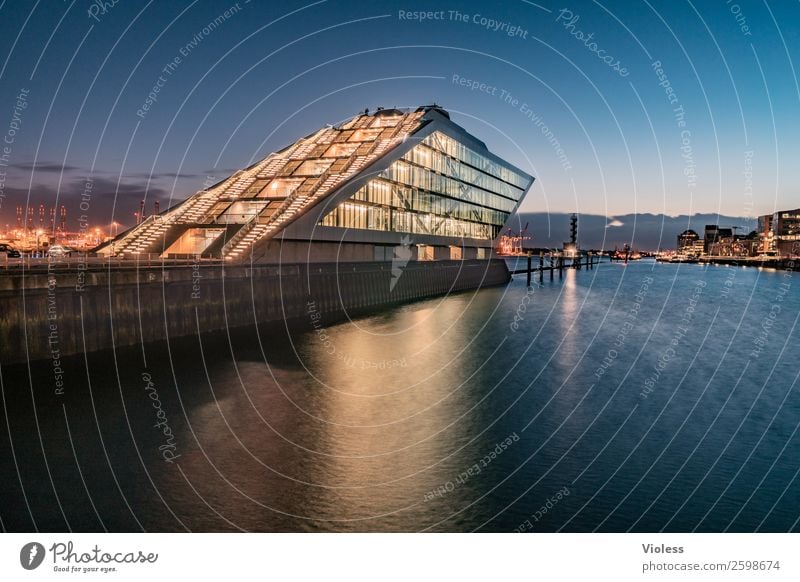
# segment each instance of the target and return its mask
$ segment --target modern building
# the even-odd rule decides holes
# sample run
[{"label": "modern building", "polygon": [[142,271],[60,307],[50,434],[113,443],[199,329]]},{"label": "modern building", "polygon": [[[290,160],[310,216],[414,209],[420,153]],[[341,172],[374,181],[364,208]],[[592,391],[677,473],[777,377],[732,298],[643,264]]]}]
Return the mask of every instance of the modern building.
[{"label": "modern building", "polygon": [[761,251],[768,254],[772,254],[784,257],[794,257],[800,255],[800,209],[784,210],[758,217],[758,233],[761,243]]},{"label": "modern building", "polygon": [[708,255],[719,256],[729,256],[728,250],[733,242],[734,236],[732,228],[719,227],[718,225],[705,225],[704,248],[704,253]]},{"label": "modern building", "polygon": [[680,254],[695,254],[698,242],[702,245],[702,240],[694,230],[688,229],[678,235],[677,240],[677,252]]},{"label": "modern building", "polygon": [[757,231],[753,231],[746,235],[738,235],[733,232],[734,228],[721,228],[716,225],[705,225],[705,239],[701,239],[694,230],[688,229],[677,236],[677,250],[678,254],[698,256],[725,257],[752,257],[761,254],[761,237]]},{"label": "modern building", "polygon": [[766,254],[767,253],[775,251],[775,245],[773,227],[773,214],[767,214],[758,217],[757,231],[761,241],[761,252]]},{"label": "modern building", "polygon": [[780,256],[795,256],[800,255],[800,209],[794,209],[792,210],[786,210],[775,213],[773,217],[773,228],[775,243],[775,248]]},{"label": "modern building", "polygon": [[449,113],[434,104],[411,111],[380,108],[372,114],[368,110],[337,126],[326,126],[165,211],[151,216],[97,249],[98,254],[108,256],[158,256],[163,258],[202,257],[248,262],[391,261],[398,253],[409,260],[452,260],[489,258],[495,240],[533,182],[533,177],[491,153],[484,143],[450,120]]},{"label": "modern building", "polygon": [[732,251],[735,256],[755,257],[761,254],[761,244],[760,237],[757,231],[755,230],[746,235],[736,235],[733,242]]}]

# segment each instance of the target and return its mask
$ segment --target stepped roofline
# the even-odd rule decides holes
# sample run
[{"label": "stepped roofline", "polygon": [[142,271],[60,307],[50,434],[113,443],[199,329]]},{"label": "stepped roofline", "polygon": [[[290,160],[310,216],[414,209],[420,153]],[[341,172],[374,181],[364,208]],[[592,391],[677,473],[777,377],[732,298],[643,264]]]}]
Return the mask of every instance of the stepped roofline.
[{"label": "stepped roofline", "polygon": [[[415,148],[422,147],[449,160],[480,181],[494,184],[493,188],[512,189],[511,202],[501,204],[504,215],[515,210],[534,178],[488,151],[485,144],[451,121],[449,113],[438,104],[409,109],[387,108],[368,109],[337,125],[327,125],[162,212],[152,216],[95,250],[102,255],[158,254],[163,257],[200,255],[235,260],[255,257],[275,240],[323,240],[340,235],[337,228],[329,228],[321,223],[326,213],[330,213],[334,205],[343,204],[357,189],[376,177]],[[444,139],[464,149],[462,155],[474,156],[496,170],[471,169],[468,162],[457,160],[457,151],[446,153],[436,150],[432,139]],[[373,227],[365,226],[366,232],[347,232],[345,237],[364,242],[392,242],[401,232],[373,232]],[[442,244],[458,244],[452,235],[444,237],[431,233],[419,239]],[[478,205],[475,216],[452,220],[469,227],[463,220],[480,221],[485,213]],[[467,179],[460,188],[481,188],[481,184],[471,185]],[[501,176],[512,176],[514,184],[505,185]],[[462,195],[431,192],[433,197]],[[491,244],[490,239],[474,242],[478,246]],[[477,190],[479,197],[494,196],[489,188],[483,195]],[[433,177],[437,170],[421,168]],[[465,198],[464,204],[476,204]]]}]

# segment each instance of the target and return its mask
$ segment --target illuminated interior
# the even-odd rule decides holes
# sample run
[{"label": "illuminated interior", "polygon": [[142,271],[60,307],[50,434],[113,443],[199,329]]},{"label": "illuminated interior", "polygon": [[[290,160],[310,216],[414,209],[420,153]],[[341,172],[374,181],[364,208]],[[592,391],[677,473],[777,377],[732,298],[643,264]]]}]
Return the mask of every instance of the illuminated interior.
[{"label": "illuminated interior", "polygon": [[[155,254],[164,257],[203,253],[222,232],[216,225],[227,229],[226,239],[213,247],[214,257],[230,260],[244,259],[257,244],[277,236],[310,211],[311,215],[294,233],[294,237],[325,237],[325,227],[392,233],[415,233],[443,237],[441,247],[457,245],[453,238],[493,241],[533,179],[488,153],[485,146],[450,121],[447,112],[433,105],[412,111],[386,109],[360,114],[337,126],[326,126],[159,214],[142,218],[140,224],[97,249],[98,255]],[[403,146],[403,156],[372,171],[370,167],[397,146]],[[343,188],[366,171],[375,176],[361,187]],[[433,122],[432,129],[412,142],[408,139]],[[313,207],[331,195],[336,202]],[[439,126],[453,128],[446,133],[435,129]],[[450,135],[464,135],[465,144]],[[448,256],[445,251],[436,251],[435,257]],[[387,244],[387,240],[359,242]],[[433,250],[422,253],[432,259]],[[176,242],[165,246],[167,237]]]},{"label": "illuminated interior", "polygon": [[164,253],[165,256],[170,254],[181,255],[200,255],[226,230],[221,228],[191,228],[182,234]]},{"label": "illuminated interior", "polygon": [[529,185],[530,179],[509,169],[474,151],[448,136],[436,131],[411,150],[359,190],[347,201],[330,211],[320,222],[320,226],[388,231],[490,240],[496,238],[509,216]]}]

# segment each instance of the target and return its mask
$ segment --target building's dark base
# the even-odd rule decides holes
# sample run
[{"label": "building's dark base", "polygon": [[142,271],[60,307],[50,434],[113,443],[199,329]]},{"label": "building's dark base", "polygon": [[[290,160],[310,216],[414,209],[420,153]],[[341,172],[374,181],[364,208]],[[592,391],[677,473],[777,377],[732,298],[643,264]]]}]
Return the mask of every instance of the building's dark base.
[{"label": "building's dark base", "polygon": [[99,270],[53,269],[48,272],[0,275],[0,365],[36,360],[55,360],[65,356],[264,323],[287,321],[313,329],[351,315],[371,311],[381,307],[454,292],[508,283],[510,276],[504,260],[410,262],[404,267],[387,262],[233,266],[201,263],[176,267],[122,268]]}]

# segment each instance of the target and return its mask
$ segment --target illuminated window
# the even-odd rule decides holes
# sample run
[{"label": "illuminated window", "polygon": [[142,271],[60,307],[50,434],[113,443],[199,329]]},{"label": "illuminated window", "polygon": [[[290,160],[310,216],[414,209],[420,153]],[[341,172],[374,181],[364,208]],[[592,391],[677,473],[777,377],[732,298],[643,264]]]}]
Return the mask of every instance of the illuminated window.
[{"label": "illuminated window", "polygon": [[357,143],[335,143],[328,148],[324,154],[324,157],[329,158],[348,157],[353,154],[358,146]]},{"label": "illuminated window", "polygon": [[200,255],[221,235],[225,232],[225,228],[190,228],[179,237],[162,255],[164,257],[171,255]]},{"label": "illuminated window", "polygon": [[371,127],[375,128],[394,127],[399,123],[403,116],[394,116],[382,115],[380,116],[376,116],[371,125]]},{"label": "illuminated window", "polygon": [[298,176],[318,176],[322,174],[330,167],[333,162],[331,159],[313,159],[304,161],[295,171],[293,175]]},{"label": "illuminated window", "polygon": [[461,247],[451,246],[450,248],[449,246],[450,254],[450,260],[458,260],[458,261],[462,260],[462,249]]},{"label": "illuminated window", "polygon": [[297,168],[301,165],[301,161],[297,160],[290,160],[284,165],[279,174],[281,176],[288,176],[293,174]]},{"label": "illuminated window", "polygon": [[242,224],[247,222],[260,212],[267,205],[267,201],[238,201],[233,203],[217,218],[216,222],[228,224]]},{"label": "illuminated window", "polygon": [[350,138],[353,134],[353,130],[344,130],[339,132],[339,133],[334,140],[337,143],[349,141]]},{"label": "illuminated window", "polygon": [[423,261],[433,261],[435,256],[434,251],[434,247],[427,245],[418,245],[418,260]]},{"label": "illuminated window", "polygon": [[275,179],[270,182],[268,186],[261,191],[258,196],[264,198],[285,198],[292,194],[300,185],[303,180],[299,179]]},{"label": "illuminated window", "polygon": [[468,148],[464,145],[439,132],[435,132],[424,139],[423,143],[482,171],[492,175],[523,189],[528,186],[529,179],[515,172]]},{"label": "illuminated window", "polygon": [[[500,174],[507,169],[465,148],[459,143],[444,136],[429,145],[423,141],[353,194],[350,200],[328,214],[320,221],[320,225],[487,240],[496,238],[524,189],[455,158],[456,154]],[[515,174],[527,186],[528,178]]]},{"label": "illuminated window", "polygon": [[230,201],[221,201],[223,202],[218,202],[214,204],[210,210],[207,215],[212,220],[224,211],[231,203]]},{"label": "illuminated window", "polygon": [[268,182],[268,179],[258,179],[244,192],[243,197],[247,198],[252,197],[256,197]]},{"label": "illuminated window", "polygon": [[374,141],[380,134],[382,130],[379,128],[375,129],[359,129],[354,131],[352,136],[350,137],[348,141],[353,142],[365,142]]}]

